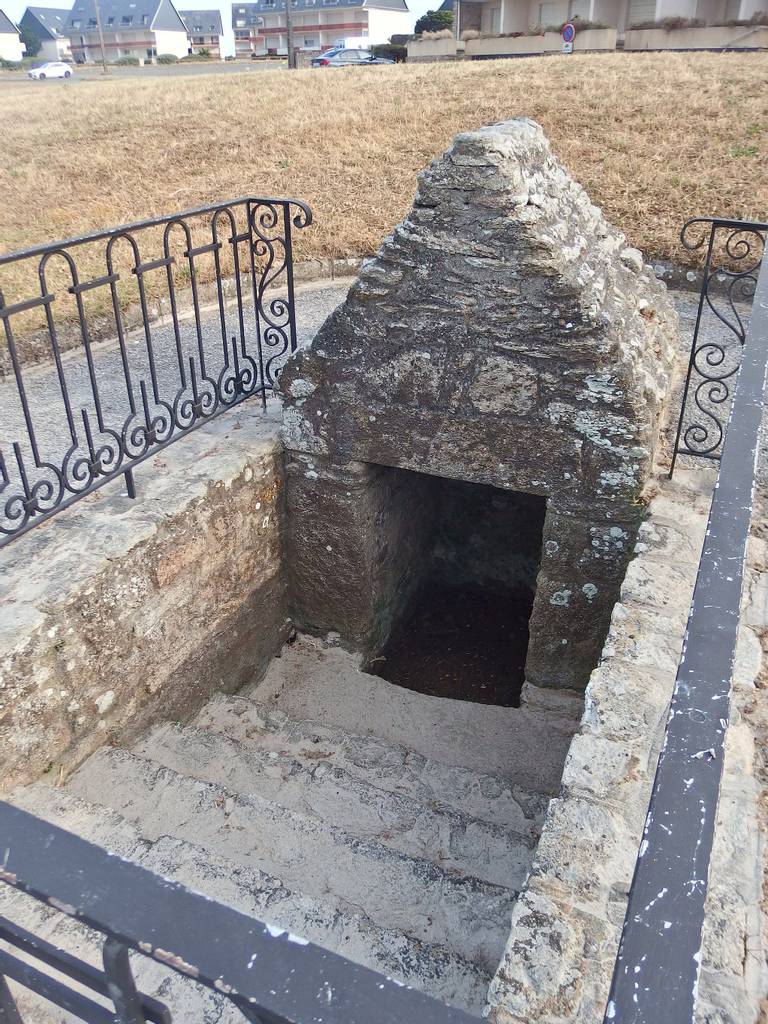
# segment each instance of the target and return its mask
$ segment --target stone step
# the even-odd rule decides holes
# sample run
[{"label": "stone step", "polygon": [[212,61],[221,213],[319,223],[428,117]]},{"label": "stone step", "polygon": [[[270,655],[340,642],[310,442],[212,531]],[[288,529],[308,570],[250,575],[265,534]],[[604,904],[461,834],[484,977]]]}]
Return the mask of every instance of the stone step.
[{"label": "stone step", "polygon": [[[144,862],[153,847],[142,839],[137,827],[109,809],[92,806],[65,791],[40,784],[15,791],[11,799],[14,804],[56,825],[99,845],[124,858],[151,867]],[[173,1010],[173,1020],[192,1020],[207,1024],[241,1024],[243,1018],[222,996],[191,983],[155,961],[132,953],[131,961],[139,990],[161,1000]],[[67,952],[101,969],[102,936],[75,919],[4,884],[0,884],[0,914]],[[23,1020],[40,1024],[75,1024],[78,1019],[11,981],[10,986]],[[33,959],[13,951],[20,958],[39,966]],[[77,988],[85,995],[94,996],[86,988]]]},{"label": "stone step", "polygon": [[405,793],[430,806],[457,812],[537,839],[549,800],[547,796],[529,792],[499,777],[460,767],[452,767],[426,757],[400,744],[387,742],[376,736],[349,733],[340,728],[313,720],[295,719],[280,710],[244,697],[216,694],[191,723],[194,727],[227,736],[253,748],[294,758],[302,763],[329,761],[353,776],[390,792]]},{"label": "stone step", "polygon": [[443,765],[494,775],[529,792],[550,795],[557,793],[568,748],[583,711],[583,698],[568,691],[548,691],[545,708],[509,708],[420,694],[359,670],[357,656],[315,638],[301,636],[273,660],[263,680],[245,695],[264,705],[279,709],[297,720],[308,719],[358,735],[374,735],[392,744],[403,746]]},{"label": "stone step", "polygon": [[[291,932],[454,1005],[479,1014],[484,1004],[490,973],[442,947],[424,943],[395,930],[378,927],[365,914],[341,900],[330,897],[318,898],[290,890],[279,880],[259,870],[221,857],[198,845],[175,838],[161,837],[153,843],[142,839],[136,826],[108,809],[88,803],[70,792],[38,786],[14,794],[14,803],[41,817],[102,845],[156,873],[283,930]],[[0,885],[0,913],[70,952],[98,965],[100,950],[95,934],[75,921],[7,886]],[[134,958],[141,987],[149,994],[168,1001],[164,992],[158,993],[159,986],[176,977],[159,965],[138,956]],[[212,1011],[224,1001],[208,992],[202,1004],[190,1015],[174,1015],[175,1020],[208,1020],[200,1012],[210,1004],[212,1022],[220,1019]],[[175,985],[190,988],[180,978]]]},{"label": "stone step", "polygon": [[393,793],[354,776],[330,760],[328,752],[315,748],[324,757],[301,760],[272,751],[250,747],[221,734],[187,727],[163,726],[133,748],[133,752],[184,775],[221,785],[233,793],[258,795],[277,804],[345,830],[351,836],[370,839],[408,855],[433,861],[443,870],[473,875],[483,880],[519,890],[529,870],[535,843],[530,831],[522,835],[451,810],[428,806],[406,793]]},{"label": "stone step", "polygon": [[491,971],[497,966],[506,940],[516,891],[455,872],[446,872],[427,860],[409,857],[370,839],[355,838],[336,827],[298,813],[253,794],[237,794],[223,787],[191,779],[123,750],[101,748],[71,777],[67,788],[91,803],[103,803],[138,824],[145,839],[153,840],[165,834],[199,844],[211,852],[278,877],[291,888],[322,898],[330,893],[354,905],[380,926],[400,931],[423,942],[441,945]]}]

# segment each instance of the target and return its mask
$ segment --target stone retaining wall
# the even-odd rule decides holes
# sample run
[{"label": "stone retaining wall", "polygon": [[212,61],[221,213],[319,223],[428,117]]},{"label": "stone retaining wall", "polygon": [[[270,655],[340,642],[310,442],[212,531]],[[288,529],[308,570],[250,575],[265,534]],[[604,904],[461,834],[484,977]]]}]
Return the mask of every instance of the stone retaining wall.
[{"label": "stone retaining wall", "polygon": [[[512,928],[506,954],[489,991],[489,1014],[493,1024],[589,1024],[603,1019],[621,928],[676,673],[708,512],[713,474],[698,466],[688,479],[679,471],[674,485],[666,482],[652,502],[616,605],[600,665],[593,672],[585,693],[585,713],[567,758],[559,797],[551,802],[532,869],[513,912]],[[725,770],[711,870],[697,1020],[703,1024],[743,1024],[755,1020],[766,983],[765,949],[761,933],[761,836],[756,826],[759,788],[753,775],[755,743],[738,710],[754,698],[761,657],[752,614],[747,609],[740,634],[734,675],[735,707],[726,747]],[[753,548],[751,584],[744,599],[754,609],[755,565],[765,564],[765,547]],[[764,576],[760,601],[766,605]],[[765,606],[757,617],[766,620]]]},{"label": "stone retaining wall", "polygon": [[0,773],[3,788],[31,780],[47,771],[65,773],[104,742],[125,742],[156,720],[177,720],[191,716],[215,689],[232,692],[259,675],[285,639],[286,611],[281,552],[282,456],[276,440],[276,423],[251,404],[220,417],[135,470],[138,499],[133,503],[115,487],[92,495],[4,549],[0,597]]}]

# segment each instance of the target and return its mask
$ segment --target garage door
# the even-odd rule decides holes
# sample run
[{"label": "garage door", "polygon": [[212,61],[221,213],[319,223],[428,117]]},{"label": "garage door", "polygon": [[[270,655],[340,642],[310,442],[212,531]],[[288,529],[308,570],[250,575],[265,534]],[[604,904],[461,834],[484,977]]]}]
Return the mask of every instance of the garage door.
[{"label": "garage door", "polygon": [[630,0],[627,25],[630,27],[635,24],[654,20],[656,15],[656,0]]}]

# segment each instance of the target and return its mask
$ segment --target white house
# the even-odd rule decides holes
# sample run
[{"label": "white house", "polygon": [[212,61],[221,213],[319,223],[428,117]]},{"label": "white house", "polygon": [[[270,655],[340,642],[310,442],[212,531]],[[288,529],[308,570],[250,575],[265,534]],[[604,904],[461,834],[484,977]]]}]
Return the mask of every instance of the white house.
[{"label": "white house", "polygon": [[[106,59],[113,61],[123,57],[135,57],[142,61],[153,61],[158,55],[171,54],[181,59],[188,54],[187,29],[172,0],[98,0]],[[75,62],[82,63],[102,60],[96,12],[93,0],[75,0],[75,5],[70,13],[66,28]]]},{"label": "white house", "polygon": [[23,15],[18,27],[40,40],[40,49],[37,55],[41,61],[57,61],[71,56],[69,41],[65,31],[66,24],[69,17],[69,10],[53,8],[37,7],[28,7]]},{"label": "white house", "polygon": [[1,9],[0,11],[0,59],[8,61],[17,62],[21,61],[23,53],[23,49],[18,29],[5,14]]},{"label": "white house", "polygon": [[[392,34],[411,33],[411,16],[405,0],[292,0],[292,18],[295,47],[302,50],[321,51],[334,45],[340,38],[364,38],[371,44],[387,42]],[[232,3],[232,18],[237,56],[285,55],[287,51],[285,0],[256,0],[250,3]]]},{"label": "white house", "polygon": [[189,39],[189,52],[195,54],[205,50],[213,57],[221,57],[221,38],[223,31],[221,13],[217,8],[207,10],[183,10],[179,12],[187,28]]}]

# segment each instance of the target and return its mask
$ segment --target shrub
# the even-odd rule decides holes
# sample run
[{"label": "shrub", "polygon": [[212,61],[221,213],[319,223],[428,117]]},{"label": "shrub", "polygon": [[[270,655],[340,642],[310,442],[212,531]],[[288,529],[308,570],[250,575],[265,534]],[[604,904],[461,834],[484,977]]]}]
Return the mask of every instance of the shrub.
[{"label": "shrub", "polygon": [[27,27],[21,27],[19,33],[25,52],[28,57],[34,57],[39,54],[41,47],[41,39]]},{"label": "shrub", "polygon": [[768,26],[768,12],[756,12],[748,19],[733,19],[726,21],[711,23],[717,27],[751,27]]},{"label": "shrub", "polygon": [[543,34],[545,30],[538,26],[529,28],[525,31],[519,31],[503,33],[497,33],[485,32],[475,29],[469,29],[464,31],[461,36],[462,40],[479,39],[518,38],[522,37],[539,36]]},{"label": "shrub", "polygon": [[439,11],[429,10],[426,14],[420,17],[417,21],[415,27],[415,34],[420,35],[427,33],[436,33],[442,30],[452,28],[453,22],[453,11]]},{"label": "shrub", "polygon": [[438,31],[427,31],[420,34],[418,38],[424,41],[454,38],[451,30],[447,29]]},{"label": "shrub", "polygon": [[4,58],[0,57],[0,70],[19,70],[23,65],[19,62],[9,61]]},{"label": "shrub", "polygon": [[662,29],[667,32],[681,29],[706,27],[706,23],[703,19],[697,18],[673,17],[668,17],[655,21],[647,21],[631,24],[630,29]]},{"label": "shrub", "polygon": [[376,44],[371,46],[371,50],[374,55],[401,63],[405,62],[407,58],[407,46],[389,43],[384,44]]},{"label": "shrub", "polygon": [[127,56],[123,56],[117,59],[114,63],[119,66],[138,66],[140,62],[138,57],[128,55]]},{"label": "shrub", "polygon": [[178,63],[178,58],[173,54],[162,54],[157,57],[157,63],[164,65],[169,65]]},{"label": "shrub", "polygon": [[582,19],[577,17],[568,22],[564,22],[558,25],[550,25],[546,26],[546,31],[561,33],[565,25],[569,23],[573,24],[576,29],[577,33],[583,31],[592,29],[596,30],[609,28],[605,23],[598,21],[591,21],[587,19]]}]

